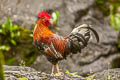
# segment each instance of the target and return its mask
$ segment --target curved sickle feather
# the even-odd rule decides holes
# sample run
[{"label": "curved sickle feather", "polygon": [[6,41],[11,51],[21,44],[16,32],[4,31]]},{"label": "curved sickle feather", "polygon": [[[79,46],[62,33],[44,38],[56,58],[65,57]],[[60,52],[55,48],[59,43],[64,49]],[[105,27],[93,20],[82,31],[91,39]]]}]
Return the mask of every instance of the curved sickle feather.
[{"label": "curved sickle feather", "polygon": [[88,27],[79,27],[82,28],[86,28],[91,30],[94,34],[96,38],[97,42],[99,42],[99,36],[97,32],[92,28],[88,25]]}]

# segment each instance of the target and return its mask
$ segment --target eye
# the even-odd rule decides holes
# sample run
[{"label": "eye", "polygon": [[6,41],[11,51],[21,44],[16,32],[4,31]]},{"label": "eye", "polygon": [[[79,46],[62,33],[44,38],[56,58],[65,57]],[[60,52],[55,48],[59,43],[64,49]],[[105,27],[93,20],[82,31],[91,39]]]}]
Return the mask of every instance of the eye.
[{"label": "eye", "polygon": [[50,25],[49,20],[50,19],[43,19],[43,24],[47,26],[49,26]]},{"label": "eye", "polygon": [[49,22],[47,19],[45,22]]}]

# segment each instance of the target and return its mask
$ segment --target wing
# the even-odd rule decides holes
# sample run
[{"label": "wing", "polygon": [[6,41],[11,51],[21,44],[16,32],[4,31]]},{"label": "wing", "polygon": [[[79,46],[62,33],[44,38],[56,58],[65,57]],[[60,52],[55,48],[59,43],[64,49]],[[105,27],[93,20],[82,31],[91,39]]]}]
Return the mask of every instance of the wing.
[{"label": "wing", "polygon": [[63,58],[63,55],[65,51],[66,43],[65,43],[66,41],[67,40],[63,37],[55,34],[51,36],[50,42],[49,46],[50,48],[53,52],[57,59],[58,58]]}]

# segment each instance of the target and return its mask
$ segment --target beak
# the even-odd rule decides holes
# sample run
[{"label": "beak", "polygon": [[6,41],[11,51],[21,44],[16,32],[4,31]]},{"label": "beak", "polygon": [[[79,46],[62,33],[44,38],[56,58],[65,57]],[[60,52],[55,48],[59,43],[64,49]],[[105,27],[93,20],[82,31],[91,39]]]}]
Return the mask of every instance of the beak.
[{"label": "beak", "polygon": [[51,19],[49,20],[50,24],[54,25],[54,23],[53,19]]}]

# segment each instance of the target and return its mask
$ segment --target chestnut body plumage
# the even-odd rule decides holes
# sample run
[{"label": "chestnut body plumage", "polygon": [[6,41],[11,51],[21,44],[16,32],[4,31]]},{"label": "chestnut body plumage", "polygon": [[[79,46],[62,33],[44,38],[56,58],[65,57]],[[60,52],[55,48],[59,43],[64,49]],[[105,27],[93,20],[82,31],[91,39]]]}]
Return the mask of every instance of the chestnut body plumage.
[{"label": "chestnut body plumage", "polygon": [[41,18],[37,21],[37,23],[34,29],[33,36],[33,41],[35,46],[39,49],[41,53],[47,57],[48,61],[49,61],[53,64],[52,71],[52,75],[54,72],[54,68],[56,65],[57,71],[57,72],[61,74],[60,69],[59,71],[58,61],[63,60],[61,59],[66,59],[66,57],[71,53],[75,54],[73,53],[81,52],[81,48],[82,49],[87,46],[87,44],[91,36],[90,33],[91,30],[94,33],[97,40],[99,43],[99,37],[96,31],[93,29],[88,25],[84,24],[73,29],[73,31],[66,37],[60,36],[56,34],[53,33],[48,27],[50,23],[50,16],[47,12],[43,12],[43,11],[37,15]]}]

